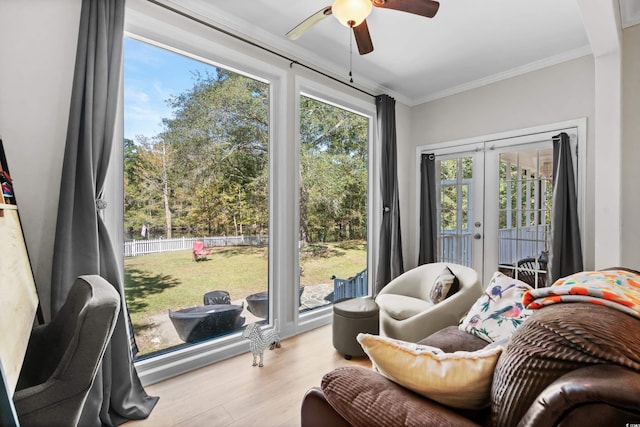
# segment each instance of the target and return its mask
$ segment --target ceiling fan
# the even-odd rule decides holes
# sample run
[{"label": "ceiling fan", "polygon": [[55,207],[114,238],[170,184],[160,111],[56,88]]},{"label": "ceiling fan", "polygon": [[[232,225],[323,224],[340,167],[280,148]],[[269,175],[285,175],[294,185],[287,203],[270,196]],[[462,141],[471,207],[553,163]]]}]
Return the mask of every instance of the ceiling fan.
[{"label": "ceiling fan", "polygon": [[333,15],[345,26],[352,28],[360,54],[364,55],[373,51],[373,46],[367,24],[366,18],[371,12],[373,6],[380,8],[392,9],[431,18],[438,12],[439,2],[434,0],[335,0],[333,4],[324,8],[307,18],[286,34],[291,41],[298,38],[313,26],[328,16]]}]

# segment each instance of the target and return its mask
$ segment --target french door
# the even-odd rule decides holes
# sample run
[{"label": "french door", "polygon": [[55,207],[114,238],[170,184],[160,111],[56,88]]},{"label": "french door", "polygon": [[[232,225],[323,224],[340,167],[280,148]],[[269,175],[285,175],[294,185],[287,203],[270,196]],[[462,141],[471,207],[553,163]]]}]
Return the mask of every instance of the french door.
[{"label": "french door", "polygon": [[469,266],[482,274],[484,283],[488,283],[494,272],[499,271],[524,281],[535,287],[546,285],[552,199],[553,165],[553,136],[562,131],[568,132],[575,146],[577,132],[573,129],[561,129],[553,131],[440,148],[432,151],[436,157],[436,188],[438,212],[438,261],[456,263]]}]

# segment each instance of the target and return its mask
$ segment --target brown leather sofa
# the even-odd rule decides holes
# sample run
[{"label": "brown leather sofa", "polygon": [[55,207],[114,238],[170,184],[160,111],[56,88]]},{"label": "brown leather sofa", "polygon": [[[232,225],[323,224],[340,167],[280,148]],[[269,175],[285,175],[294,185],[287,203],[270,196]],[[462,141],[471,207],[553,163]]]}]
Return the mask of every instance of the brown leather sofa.
[{"label": "brown leather sofa", "polygon": [[[323,377],[321,386],[307,391],[302,404],[301,427],[340,426],[500,426],[617,426],[640,425],[640,320],[614,309],[587,303],[566,303],[552,305],[538,310],[516,330],[497,363],[493,378],[490,407],[479,410],[462,410],[450,408],[414,393],[387,379],[373,370],[360,367],[342,367],[328,373]],[[485,341],[459,330],[455,326],[446,328],[424,339],[421,343],[441,348],[448,352],[459,350],[473,351],[486,346]]]}]

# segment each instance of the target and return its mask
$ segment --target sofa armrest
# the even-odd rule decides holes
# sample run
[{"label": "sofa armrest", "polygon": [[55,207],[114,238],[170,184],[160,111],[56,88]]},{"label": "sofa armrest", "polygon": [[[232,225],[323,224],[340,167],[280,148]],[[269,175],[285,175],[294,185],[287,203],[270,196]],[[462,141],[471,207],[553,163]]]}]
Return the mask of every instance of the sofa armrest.
[{"label": "sofa armrest", "polygon": [[389,380],[371,369],[360,367],[342,367],[327,373],[322,379],[322,390],[326,400],[347,422],[356,427],[395,426],[425,426],[458,427],[479,426],[477,420],[482,420],[489,413],[488,409],[476,411],[460,411],[454,410],[410,391]]},{"label": "sofa armrest", "polygon": [[[622,420],[626,422],[640,422],[640,372],[614,365],[593,365],[577,369],[566,374],[559,378],[547,387],[530,407],[518,426],[534,427],[556,425],[574,425],[563,421],[568,414],[584,426],[584,420],[594,421],[604,416],[616,418],[606,420],[608,425],[615,425],[616,420]],[[585,414],[578,414],[583,410]]]},{"label": "sofa armrest", "polygon": [[337,427],[348,427],[352,426],[343,417],[339,415],[327,401],[322,391],[319,387],[314,387],[307,392],[303,400],[301,411],[301,427],[324,427],[328,426]]}]

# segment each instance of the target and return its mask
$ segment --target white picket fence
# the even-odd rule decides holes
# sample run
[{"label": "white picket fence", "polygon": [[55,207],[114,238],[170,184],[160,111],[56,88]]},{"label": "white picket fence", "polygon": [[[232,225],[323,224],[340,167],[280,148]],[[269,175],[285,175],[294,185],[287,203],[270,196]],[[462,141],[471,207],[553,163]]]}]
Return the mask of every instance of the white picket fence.
[{"label": "white picket fence", "polygon": [[268,236],[214,236],[212,237],[199,237],[189,238],[185,237],[169,239],[136,240],[130,241],[124,243],[124,253],[125,257],[131,257],[146,254],[185,250],[193,248],[193,242],[198,241],[203,241],[206,248],[214,247],[235,246],[264,246],[268,244]]}]

